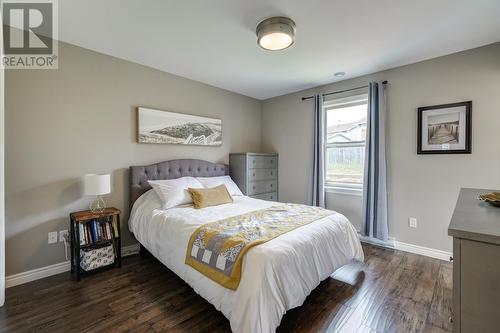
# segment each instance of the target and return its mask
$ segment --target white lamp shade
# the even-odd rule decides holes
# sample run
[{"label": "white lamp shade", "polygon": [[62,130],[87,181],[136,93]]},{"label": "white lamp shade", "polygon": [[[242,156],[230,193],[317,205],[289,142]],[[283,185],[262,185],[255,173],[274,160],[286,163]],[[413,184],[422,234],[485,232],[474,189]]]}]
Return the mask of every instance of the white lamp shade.
[{"label": "white lamp shade", "polygon": [[107,194],[111,192],[111,183],[109,174],[88,174],[84,176],[84,195],[102,195]]}]

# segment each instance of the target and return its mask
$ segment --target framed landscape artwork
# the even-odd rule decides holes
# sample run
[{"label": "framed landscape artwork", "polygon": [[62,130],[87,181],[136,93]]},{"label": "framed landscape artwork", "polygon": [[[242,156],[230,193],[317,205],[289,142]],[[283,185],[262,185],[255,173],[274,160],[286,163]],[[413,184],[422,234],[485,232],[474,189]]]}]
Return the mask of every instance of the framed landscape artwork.
[{"label": "framed landscape artwork", "polygon": [[417,154],[457,154],[462,153],[467,154],[471,153],[471,144],[472,118],[471,120],[472,105],[471,101],[423,107],[418,108],[417,150]]},{"label": "framed landscape artwork", "polygon": [[138,143],[145,143],[176,144],[211,146],[222,146],[222,120],[218,119],[171,112],[139,107],[138,110]]}]

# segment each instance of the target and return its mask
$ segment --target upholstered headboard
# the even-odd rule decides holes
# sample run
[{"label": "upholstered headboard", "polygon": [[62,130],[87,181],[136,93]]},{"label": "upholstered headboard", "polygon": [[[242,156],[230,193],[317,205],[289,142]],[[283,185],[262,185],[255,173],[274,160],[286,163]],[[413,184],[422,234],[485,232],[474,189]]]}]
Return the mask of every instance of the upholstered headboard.
[{"label": "upholstered headboard", "polygon": [[198,177],[210,177],[228,175],[229,173],[229,167],[224,164],[217,164],[202,160],[190,159],[177,159],[144,166],[130,166],[130,208],[132,208],[133,204],[140,196],[151,188],[147,180],[155,180],[174,179],[187,176]]}]

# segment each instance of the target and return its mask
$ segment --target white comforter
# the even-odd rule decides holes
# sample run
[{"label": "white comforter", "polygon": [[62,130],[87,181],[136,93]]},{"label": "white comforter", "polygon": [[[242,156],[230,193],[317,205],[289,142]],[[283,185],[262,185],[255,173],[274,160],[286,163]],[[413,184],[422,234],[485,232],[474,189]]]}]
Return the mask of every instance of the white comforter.
[{"label": "white comforter", "polygon": [[188,240],[197,227],[205,223],[272,206],[278,203],[238,196],[234,196],[234,203],[200,209],[195,209],[189,206],[161,210],[159,198],[153,191],[149,191],[139,198],[134,205],[129,222],[130,229],[141,244],[147,248],[153,255],[185,281],[200,295],[212,304],[229,319],[232,330],[239,333],[274,332],[279,325],[282,317],[286,311],[302,304],[307,296],[321,281],[327,278],[336,270],[353,259],[364,260],[363,253],[356,230],[344,216],[337,213],[296,229],[249,250],[243,261],[241,282],[237,290],[227,289],[214,282],[184,263]]}]

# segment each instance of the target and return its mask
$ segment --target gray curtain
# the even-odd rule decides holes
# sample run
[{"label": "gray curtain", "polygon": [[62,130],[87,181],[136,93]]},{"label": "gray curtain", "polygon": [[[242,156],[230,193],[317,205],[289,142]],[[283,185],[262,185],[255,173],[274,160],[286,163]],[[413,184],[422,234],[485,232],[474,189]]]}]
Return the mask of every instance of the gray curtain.
[{"label": "gray curtain", "polygon": [[314,118],[313,151],[313,161],[311,177],[310,196],[309,200],[311,205],[321,207],[325,207],[324,176],[324,142],[325,120],[323,108],[323,94],[316,94],[314,97]]},{"label": "gray curtain", "polygon": [[369,237],[376,238],[383,241],[388,241],[388,235],[387,200],[386,179],[385,128],[386,114],[384,85],[380,82],[370,82],[369,84],[367,125],[364,175],[363,204],[362,234]]}]

